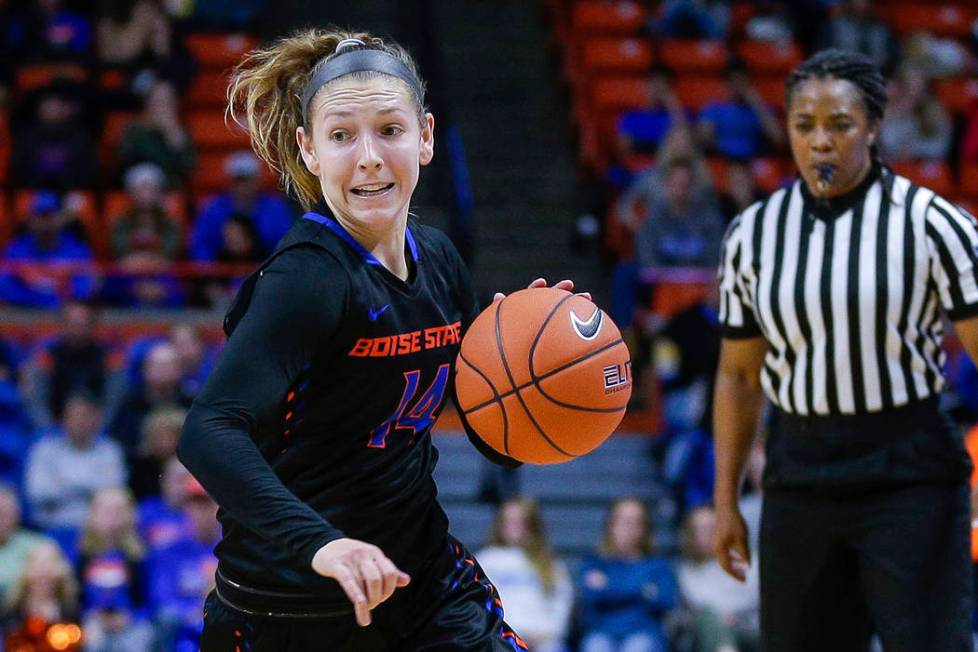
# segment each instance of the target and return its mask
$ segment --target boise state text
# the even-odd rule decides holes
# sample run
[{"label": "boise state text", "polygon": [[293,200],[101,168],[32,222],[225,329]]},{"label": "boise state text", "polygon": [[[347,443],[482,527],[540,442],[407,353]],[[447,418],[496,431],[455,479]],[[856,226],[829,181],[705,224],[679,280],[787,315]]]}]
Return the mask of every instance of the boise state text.
[{"label": "boise state text", "polygon": [[452,324],[427,328],[406,333],[372,338],[361,338],[357,340],[353,348],[347,353],[351,357],[386,357],[404,355],[441,347],[458,344],[461,338],[461,321]]}]

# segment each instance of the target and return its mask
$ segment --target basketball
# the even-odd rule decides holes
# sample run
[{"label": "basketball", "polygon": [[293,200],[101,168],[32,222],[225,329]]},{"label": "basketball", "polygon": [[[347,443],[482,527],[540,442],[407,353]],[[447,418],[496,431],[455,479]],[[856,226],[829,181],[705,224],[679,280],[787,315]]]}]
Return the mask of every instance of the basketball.
[{"label": "basketball", "polygon": [[478,316],[464,336],[456,364],[456,393],[462,418],[483,441],[498,452],[524,462],[542,464],[566,462],[599,446],[619,425],[631,394],[631,367],[629,352],[616,325],[600,308],[586,298],[556,288],[535,288],[518,291],[491,305]]}]

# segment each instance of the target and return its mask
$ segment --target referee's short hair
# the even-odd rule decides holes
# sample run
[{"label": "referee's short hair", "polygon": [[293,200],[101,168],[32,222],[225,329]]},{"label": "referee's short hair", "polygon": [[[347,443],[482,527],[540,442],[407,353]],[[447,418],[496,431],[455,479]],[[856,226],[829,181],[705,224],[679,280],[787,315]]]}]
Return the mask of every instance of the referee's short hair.
[{"label": "referee's short hair", "polygon": [[810,79],[834,78],[847,80],[857,87],[861,95],[868,116],[872,122],[878,122],[882,120],[887,103],[886,81],[880,69],[867,57],[860,53],[836,48],[819,51],[797,66],[789,75],[786,86],[786,106],[789,106],[794,92],[801,83]]}]

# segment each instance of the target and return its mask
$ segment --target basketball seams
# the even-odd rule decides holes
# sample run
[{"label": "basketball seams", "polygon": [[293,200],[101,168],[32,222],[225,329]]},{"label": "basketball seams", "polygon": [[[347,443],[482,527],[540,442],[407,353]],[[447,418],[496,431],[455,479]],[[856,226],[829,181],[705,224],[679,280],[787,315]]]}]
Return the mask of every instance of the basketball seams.
[{"label": "basketball seams", "polygon": [[[619,338],[587,353],[539,376],[534,375],[532,368],[530,369],[531,377],[530,381],[519,386],[515,389],[497,395],[500,401],[520,390],[532,387],[538,389],[545,398],[563,406],[584,411],[594,411],[607,413],[625,410],[627,407],[615,408],[590,408],[568,404],[563,404],[547,395],[543,390],[539,383],[576,365],[619,345],[624,344],[624,340]],[[477,404],[465,411],[466,415],[484,408],[497,401],[497,397]]]},{"label": "basketball seams", "polygon": [[[558,452],[570,458],[576,457],[564,450],[553,441],[545,432],[527,406],[518,388],[508,362],[503,345],[501,334],[501,316],[502,308],[508,298],[501,299],[496,308],[495,319],[495,335],[499,355],[506,373],[516,397],[531,422],[543,438]],[[505,453],[509,455],[508,433],[504,433],[504,441]],[[557,303],[562,303],[566,298]]]},{"label": "basketball seams", "polygon": [[[498,403],[502,412],[503,422],[504,442],[508,442],[508,418],[506,409],[502,397],[498,392],[491,380],[485,373],[470,362],[464,355],[460,347],[459,354],[459,359],[480,376],[486,382],[493,394],[494,398],[488,403],[480,407],[484,407],[494,402]],[[475,411],[475,408],[470,410],[462,410],[462,414],[465,416]]]}]

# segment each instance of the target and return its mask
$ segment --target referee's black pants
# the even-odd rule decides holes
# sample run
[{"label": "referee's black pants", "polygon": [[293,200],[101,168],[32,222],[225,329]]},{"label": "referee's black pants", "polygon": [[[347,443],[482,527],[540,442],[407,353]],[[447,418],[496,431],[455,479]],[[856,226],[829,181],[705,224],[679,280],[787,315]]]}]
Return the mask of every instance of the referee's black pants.
[{"label": "referee's black pants", "polygon": [[761,630],[762,652],[866,652],[873,632],[878,634],[886,652],[971,652],[972,585],[971,581],[969,479],[971,464],[955,428],[938,407],[938,399],[932,398],[888,411],[857,416],[800,417],[778,412],[766,443],[765,489],[760,538]]}]

